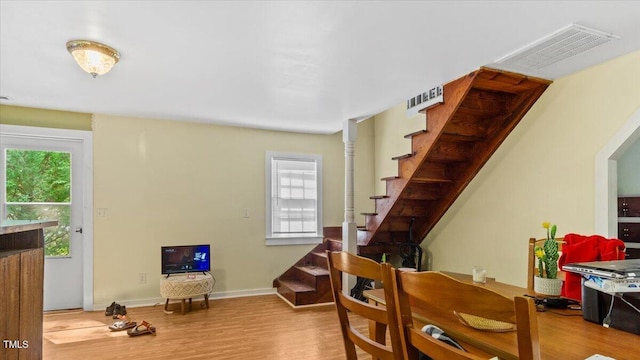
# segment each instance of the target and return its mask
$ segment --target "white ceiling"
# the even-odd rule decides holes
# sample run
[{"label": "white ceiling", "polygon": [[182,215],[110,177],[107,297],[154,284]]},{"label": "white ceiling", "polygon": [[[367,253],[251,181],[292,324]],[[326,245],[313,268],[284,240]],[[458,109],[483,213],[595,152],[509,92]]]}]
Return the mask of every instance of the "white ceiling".
[{"label": "white ceiling", "polygon": [[[344,120],[374,115],[428,89],[454,79],[482,66],[491,66],[495,60],[572,23],[576,23],[620,36],[621,38],[528,75],[553,79],[640,49],[640,1],[234,1],[0,1],[0,95],[10,98],[1,104],[95,113],[213,123],[313,133],[331,133],[341,130]],[[95,79],[80,69],[64,46],[70,39],[89,39],[105,43],[120,51],[121,59],[111,72]]]}]

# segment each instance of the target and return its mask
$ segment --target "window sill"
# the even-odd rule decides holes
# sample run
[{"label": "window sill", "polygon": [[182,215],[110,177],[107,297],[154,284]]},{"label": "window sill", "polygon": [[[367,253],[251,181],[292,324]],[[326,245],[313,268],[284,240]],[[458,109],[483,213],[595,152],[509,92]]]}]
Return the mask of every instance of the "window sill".
[{"label": "window sill", "polygon": [[308,236],[292,236],[270,237],[266,237],[266,245],[269,246],[294,245],[309,245],[311,244],[316,245],[322,243],[323,237],[316,235],[310,235]]}]

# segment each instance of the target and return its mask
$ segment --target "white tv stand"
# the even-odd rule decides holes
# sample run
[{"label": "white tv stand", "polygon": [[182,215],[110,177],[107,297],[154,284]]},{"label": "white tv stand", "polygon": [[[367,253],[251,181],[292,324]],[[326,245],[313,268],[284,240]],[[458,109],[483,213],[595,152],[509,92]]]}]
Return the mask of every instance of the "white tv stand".
[{"label": "white tv stand", "polygon": [[191,310],[192,300],[193,297],[204,296],[204,305],[208,310],[209,306],[208,298],[213,289],[214,279],[210,273],[189,273],[187,274],[172,274],[171,276],[161,278],[160,287],[161,296],[166,298],[164,309],[165,313],[171,314],[168,308],[170,300],[181,300],[181,313],[185,315],[185,300],[189,299],[189,311]]}]

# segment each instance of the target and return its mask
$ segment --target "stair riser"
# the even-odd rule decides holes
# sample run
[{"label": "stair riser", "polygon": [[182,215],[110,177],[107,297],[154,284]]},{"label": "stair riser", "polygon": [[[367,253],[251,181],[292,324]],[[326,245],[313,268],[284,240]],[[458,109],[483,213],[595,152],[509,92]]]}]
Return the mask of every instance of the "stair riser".
[{"label": "stair riser", "polygon": [[426,200],[437,200],[442,198],[442,189],[444,184],[428,184],[412,183],[407,186],[401,196],[403,199]]},{"label": "stair riser", "polygon": [[323,292],[315,291],[317,292],[309,291],[297,292],[288,288],[285,284],[281,284],[277,288],[278,293],[286,299],[291,303],[296,306],[313,304],[333,301],[330,289],[328,290],[323,289]]},{"label": "stair riser", "polygon": [[413,177],[422,178],[428,178],[436,180],[451,181],[451,179],[448,174],[448,169],[446,164],[442,163],[427,163],[417,169],[413,175]]},{"label": "stair riser", "polygon": [[337,240],[327,239],[326,243],[328,251],[342,251],[342,242]]},{"label": "stair riser", "polygon": [[342,237],[342,227],[324,227],[323,230],[323,234],[325,238],[341,239]]},{"label": "stair riser", "polygon": [[317,287],[322,281],[327,282],[330,276],[326,275],[315,275],[298,269],[296,272],[295,278],[300,281],[313,287]]},{"label": "stair riser", "polygon": [[315,253],[311,253],[307,255],[307,259],[310,264],[327,269],[328,269],[328,264],[326,256],[327,255]]},{"label": "stair riser", "polygon": [[452,162],[467,161],[469,157],[469,154],[472,154],[476,145],[473,143],[446,143],[440,142],[428,153],[426,159],[429,161],[448,162]]}]

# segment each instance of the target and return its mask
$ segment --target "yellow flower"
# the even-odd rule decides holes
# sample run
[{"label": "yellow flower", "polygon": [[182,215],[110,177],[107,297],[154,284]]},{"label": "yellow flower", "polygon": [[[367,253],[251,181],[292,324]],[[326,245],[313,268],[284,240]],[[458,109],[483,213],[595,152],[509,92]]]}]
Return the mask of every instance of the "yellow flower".
[{"label": "yellow flower", "polygon": [[535,249],[535,256],[540,259],[542,259],[545,255],[545,253],[542,247],[537,246]]},{"label": "yellow flower", "polygon": [[550,222],[543,222],[542,225],[543,228],[548,229],[549,229],[551,225]]}]

